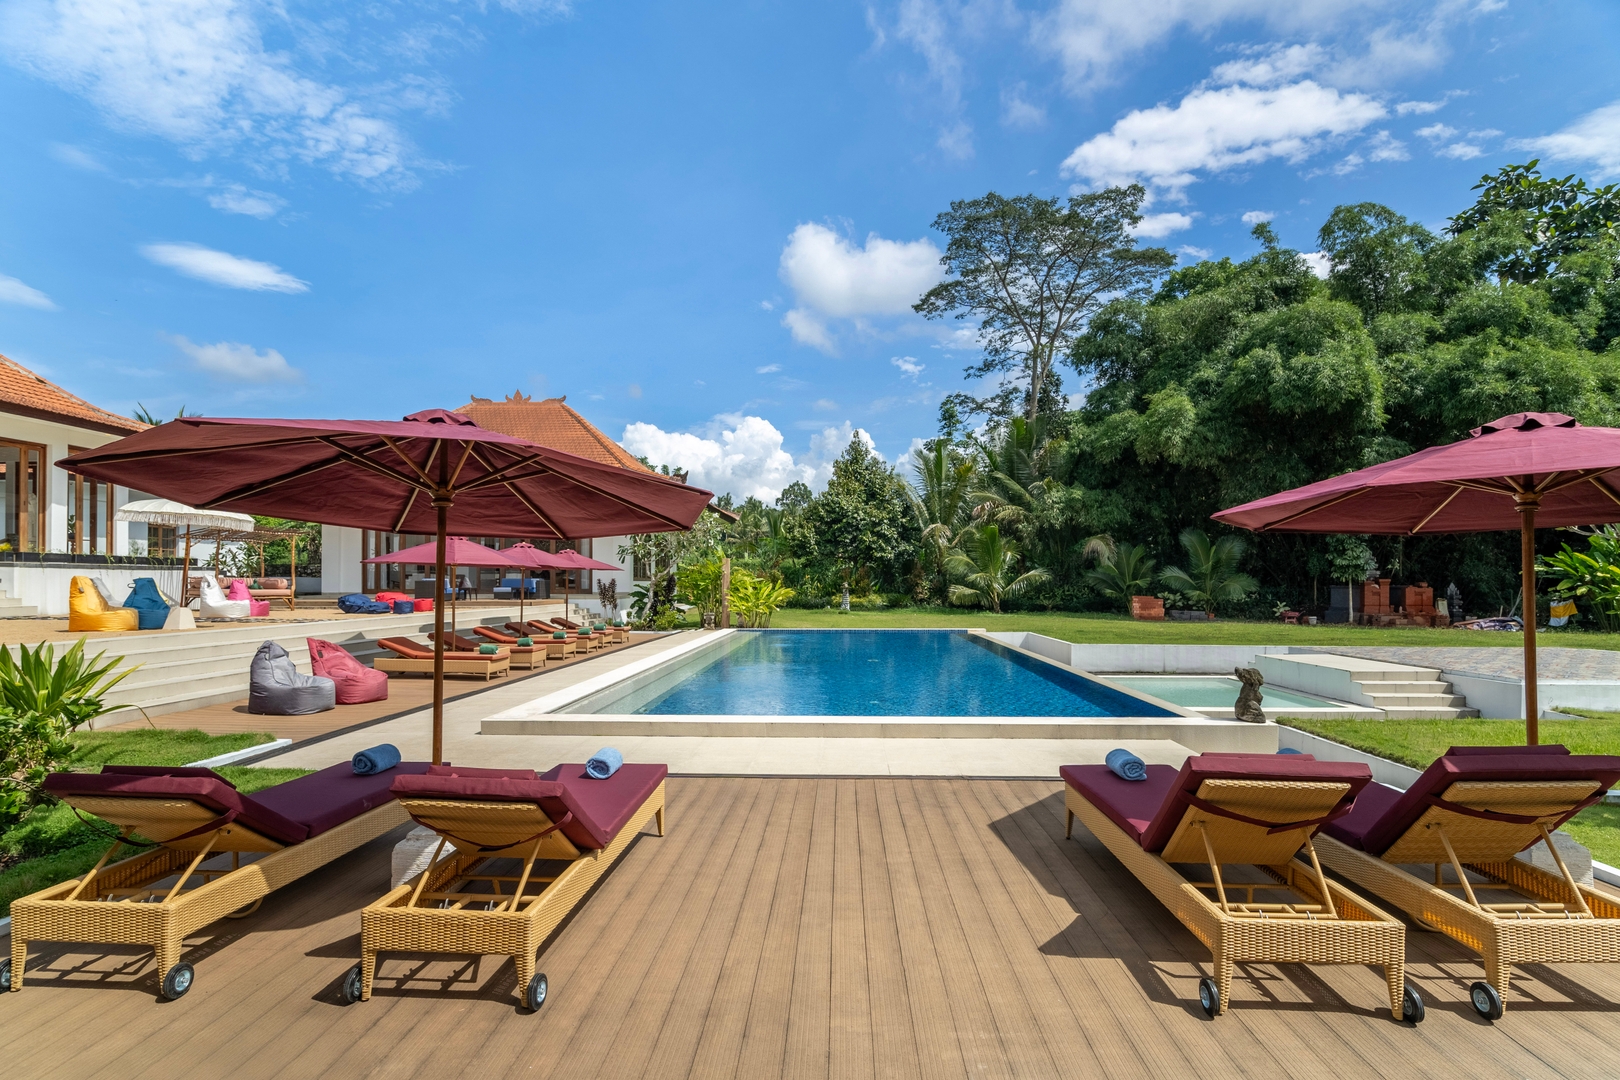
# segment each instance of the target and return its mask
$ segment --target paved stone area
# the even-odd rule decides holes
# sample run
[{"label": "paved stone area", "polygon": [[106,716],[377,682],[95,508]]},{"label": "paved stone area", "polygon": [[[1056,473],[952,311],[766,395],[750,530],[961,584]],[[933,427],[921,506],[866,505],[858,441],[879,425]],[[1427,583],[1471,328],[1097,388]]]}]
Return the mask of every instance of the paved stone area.
[{"label": "paved stone area", "polygon": [[[1303,649],[1299,651],[1342,655],[1455,672],[1523,679],[1522,649],[1505,647],[1333,647]],[[1544,680],[1620,680],[1620,652],[1595,649],[1537,647],[1537,676]]]}]

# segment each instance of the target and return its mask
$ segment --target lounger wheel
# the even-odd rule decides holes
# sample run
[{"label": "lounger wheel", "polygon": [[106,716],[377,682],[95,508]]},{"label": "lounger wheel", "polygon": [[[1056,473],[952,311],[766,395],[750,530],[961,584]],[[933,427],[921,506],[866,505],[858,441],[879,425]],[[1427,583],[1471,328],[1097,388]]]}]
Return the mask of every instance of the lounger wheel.
[{"label": "lounger wheel", "polygon": [[176,1000],[185,995],[194,984],[194,969],[189,963],[181,962],[171,967],[162,980],[162,996],[168,1000]]},{"label": "lounger wheel", "polygon": [[1470,1000],[1477,1013],[1485,1019],[1493,1021],[1500,1019],[1503,1015],[1504,1009],[1502,998],[1495,988],[1489,982],[1477,981],[1470,986]]},{"label": "lounger wheel", "polygon": [[537,973],[530,980],[524,994],[524,1003],[528,1010],[532,1012],[538,1011],[545,1002],[548,992],[548,981],[545,973]]},{"label": "lounger wheel", "polygon": [[1201,977],[1198,986],[1199,1001],[1202,1008],[1209,1017],[1214,1018],[1219,1014],[1221,1006],[1220,989],[1215,979],[1208,977]]},{"label": "lounger wheel", "polygon": [[12,974],[13,969],[12,960],[8,957],[0,961],[0,993],[9,992],[12,988],[13,983]]},{"label": "lounger wheel", "polygon": [[1401,1019],[1405,1022],[1415,1024],[1421,1023],[1426,1015],[1425,1004],[1419,992],[1408,983],[1403,989],[1401,1004]]},{"label": "lounger wheel", "polygon": [[362,999],[363,987],[363,977],[361,965],[355,965],[345,974],[341,986],[341,993],[345,1003],[350,1004],[358,1002]]}]

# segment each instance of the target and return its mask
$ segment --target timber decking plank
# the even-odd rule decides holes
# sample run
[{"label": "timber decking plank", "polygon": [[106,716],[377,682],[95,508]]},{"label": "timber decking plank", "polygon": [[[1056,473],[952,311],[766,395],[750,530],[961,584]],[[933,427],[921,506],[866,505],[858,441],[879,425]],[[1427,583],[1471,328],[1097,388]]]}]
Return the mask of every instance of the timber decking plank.
[{"label": "timber decking plank", "polygon": [[842,842],[857,849],[861,889],[861,908],[850,916],[860,918],[863,929],[863,960],[867,978],[867,1003],[870,1033],[872,1071],[879,1080],[921,1080],[918,1048],[907,991],[907,974],[898,933],[883,827],[879,816],[876,782],[866,781],[841,786],[853,798],[853,827]]},{"label": "timber decking plank", "polygon": [[824,779],[813,781],[815,798],[794,958],[791,990],[787,1006],[787,1026],[781,1075],[788,1080],[824,1080],[830,1074],[834,896],[834,875],[837,834],[837,782]]},{"label": "timber decking plank", "polygon": [[829,1074],[835,1080],[876,1080],[874,1056],[874,1027],[868,959],[871,949],[864,912],[867,884],[864,877],[860,813],[856,793],[871,782],[841,783],[834,786],[834,846],[832,872],[830,1003],[828,1026]]}]

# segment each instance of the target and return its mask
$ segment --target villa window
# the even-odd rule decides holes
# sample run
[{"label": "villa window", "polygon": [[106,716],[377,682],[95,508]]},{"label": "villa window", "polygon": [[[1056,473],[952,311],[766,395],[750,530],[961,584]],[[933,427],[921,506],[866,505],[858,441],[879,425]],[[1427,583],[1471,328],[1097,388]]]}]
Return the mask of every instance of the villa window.
[{"label": "villa window", "polygon": [[43,551],[45,547],[44,516],[42,510],[46,502],[45,479],[45,447],[36,444],[0,442],[0,528],[4,533],[3,541],[14,551]]},{"label": "villa window", "polygon": [[[113,486],[82,476],[70,475],[68,479],[69,487],[68,514],[68,551],[77,554],[111,554],[113,550]],[[70,453],[77,453],[81,448],[70,448]]]}]

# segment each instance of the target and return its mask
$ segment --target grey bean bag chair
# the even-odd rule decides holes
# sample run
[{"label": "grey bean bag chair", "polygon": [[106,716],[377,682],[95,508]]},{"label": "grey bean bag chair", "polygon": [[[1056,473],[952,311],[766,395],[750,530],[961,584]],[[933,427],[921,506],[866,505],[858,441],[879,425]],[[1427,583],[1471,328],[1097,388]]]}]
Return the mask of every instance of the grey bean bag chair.
[{"label": "grey bean bag chair", "polygon": [[254,714],[277,715],[301,715],[321,712],[335,707],[335,684],[331,679],[299,673],[283,646],[267,640],[259,648],[250,666],[250,690],[248,711]]}]

